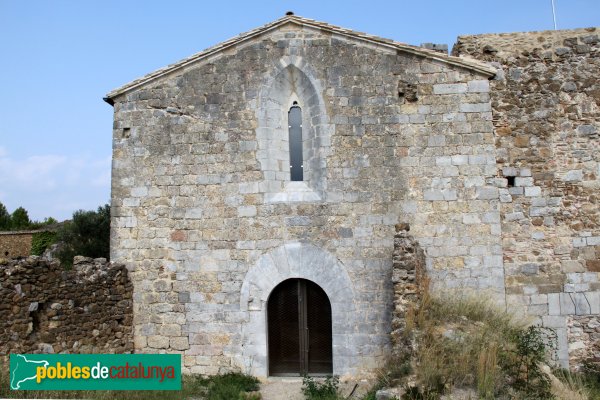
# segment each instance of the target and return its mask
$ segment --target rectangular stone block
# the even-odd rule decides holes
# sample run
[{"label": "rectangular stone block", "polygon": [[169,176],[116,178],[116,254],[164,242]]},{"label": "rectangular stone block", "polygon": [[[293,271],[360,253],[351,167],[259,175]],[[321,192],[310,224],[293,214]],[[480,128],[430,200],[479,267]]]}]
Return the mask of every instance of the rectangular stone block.
[{"label": "rectangular stone block", "polygon": [[256,207],[254,206],[241,206],[239,207],[238,208],[238,216],[241,217],[251,217],[256,216],[257,212]]},{"label": "rectangular stone block", "polygon": [[487,80],[475,80],[467,82],[468,88],[468,92],[477,93],[485,93],[489,92],[489,81]]},{"label": "rectangular stone block", "polygon": [[428,138],[428,146],[433,147],[438,147],[445,146],[446,142],[446,137],[443,135],[433,135]]},{"label": "rectangular stone block", "polygon": [[585,292],[584,295],[588,302],[590,306],[590,314],[600,314],[600,292],[596,291],[592,292]]},{"label": "rectangular stone block", "polygon": [[490,103],[464,103],[460,105],[460,111],[463,112],[468,113],[489,112],[491,111],[491,107]]},{"label": "rectangular stone block", "polygon": [[436,157],[435,162],[436,165],[441,166],[448,166],[452,165],[452,158],[449,156],[439,156],[441,157]]},{"label": "rectangular stone block", "polygon": [[515,180],[515,186],[519,186],[523,187],[528,186],[533,186],[534,182],[532,177],[516,177]]},{"label": "rectangular stone block", "polygon": [[525,187],[525,196],[528,197],[540,196],[541,194],[541,187],[537,186],[532,186],[534,187]]},{"label": "rectangular stone block", "polygon": [[467,92],[468,88],[467,84],[463,83],[456,83],[454,84],[433,84],[433,90],[434,94],[458,94]]},{"label": "rectangular stone block", "polygon": [[561,315],[574,315],[576,310],[575,308],[575,304],[571,297],[568,293],[561,293],[559,294],[560,306],[560,311]]},{"label": "rectangular stone block", "polygon": [[542,316],[542,323],[544,327],[553,328],[566,328],[566,318],[563,316]]},{"label": "rectangular stone block", "polygon": [[485,200],[498,199],[499,195],[498,194],[498,188],[494,187],[481,187],[476,189],[476,199]]},{"label": "rectangular stone block", "polygon": [[600,236],[592,236],[586,238],[586,242],[588,246],[599,246],[600,244]]},{"label": "rectangular stone block", "polygon": [[452,165],[465,165],[469,163],[469,156],[467,155],[453,155],[451,158]]},{"label": "rectangular stone block", "polygon": [[558,293],[550,293],[547,295],[548,297],[549,315],[561,315],[560,302],[560,297]]},{"label": "rectangular stone block", "polygon": [[572,293],[571,296],[575,305],[575,311],[577,315],[586,315],[590,314],[591,310],[590,304],[589,304],[587,299],[584,293]]}]

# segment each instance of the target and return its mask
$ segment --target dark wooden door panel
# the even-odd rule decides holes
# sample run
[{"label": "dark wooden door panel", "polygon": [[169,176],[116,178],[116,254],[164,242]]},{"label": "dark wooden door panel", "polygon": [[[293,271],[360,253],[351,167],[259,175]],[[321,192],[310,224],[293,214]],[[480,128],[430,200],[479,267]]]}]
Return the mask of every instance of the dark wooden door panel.
[{"label": "dark wooden door panel", "polygon": [[332,374],[332,331],[331,308],[329,300],[325,292],[317,285],[310,281],[302,279],[290,279],[283,282],[274,289],[269,299],[267,307],[268,332],[269,370],[270,375]]},{"label": "dark wooden door panel", "polygon": [[330,303],[324,291],[317,285],[309,281],[306,286],[307,296],[307,312],[308,344],[309,348],[307,369],[308,373],[321,374],[332,374],[332,330],[331,310]]},{"label": "dark wooden door panel", "polygon": [[300,356],[298,302],[298,284],[293,280],[287,280],[278,286],[270,296],[267,309],[268,315],[269,357],[269,370],[271,375],[282,374],[300,370]]}]

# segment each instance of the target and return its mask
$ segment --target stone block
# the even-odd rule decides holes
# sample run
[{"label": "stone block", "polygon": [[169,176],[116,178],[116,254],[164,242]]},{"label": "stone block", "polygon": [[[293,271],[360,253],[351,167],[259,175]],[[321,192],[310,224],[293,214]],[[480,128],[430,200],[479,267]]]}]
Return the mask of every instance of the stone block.
[{"label": "stone block", "polygon": [[560,293],[559,296],[561,315],[575,315],[576,310],[575,305],[575,304],[569,293]]},{"label": "stone block", "polygon": [[472,165],[486,165],[488,162],[488,157],[485,155],[469,155],[469,164]]},{"label": "stone block", "polygon": [[466,113],[474,113],[489,112],[491,111],[491,107],[490,103],[463,103],[461,104],[460,105],[460,111]]},{"label": "stone block", "polygon": [[452,158],[449,156],[439,156],[441,157],[436,157],[435,162],[436,165],[441,166],[447,166],[452,165]]},{"label": "stone block", "polygon": [[525,187],[525,195],[526,197],[530,197],[541,196],[541,187],[537,186],[534,186],[530,187]]},{"label": "stone block", "polygon": [[241,217],[252,217],[256,216],[257,212],[257,210],[255,206],[241,206],[237,208],[238,212],[238,216]]},{"label": "stone block", "polygon": [[183,351],[189,349],[190,345],[189,347],[188,338],[186,337],[174,337],[170,338],[170,348],[176,350]]},{"label": "stone block", "polygon": [[481,222],[481,220],[478,214],[463,214],[463,218],[462,216],[463,222],[465,224],[480,224]]},{"label": "stone block", "polygon": [[464,155],[455,155],[451,156],[451,161],[452,165],[465,165],[469,163],[469,157],[470,156],[462,154]]},{"label": "stone block", "polygon": [[530,304],[528,308],[528,314],[531,315],[540,316],[544,316],[548,314],[548,305],[546,304]]},{"label": "stone block", "polygon": [[509,191],[510,190],[504,189],[499,189],[499,197],[501,202],[504,203],[510,203],[513,201],[512,196]]},{"label": "stone block", "polygon": [[584,124],[586,125],[581,125],[577,127],[577,130],[578,134],[583,135],[592,135],[598,132],[595,126],[594,125]]},{"label": "stone block", "polygon": [[531,177],[532,175],[531,169],[529,168],[521,168],[518,175],[522,177]]},{"label": "stone block", "polygon": [[548,304],[548,295],[546,294],[535,294],[537,295],[532,295],[530,298],[530,304]]},{"label": "stone block", "polygon": [[453,84],[433,84],[433,94],[458,94],[467,92],[468,88],[467,84],[463,83],[457,83]]},{"label": "stone block", "polygon": [[590,304],[589,304],[587,299],[584,293],[572,293],[571,296],[575,305],[575,313],[578,315],[586,315],[590,314],[591,310]]},{"label": "stone block", "polygon": [[584,295],[587,301],[590,306],[590,314],[594,314],[596,315],[600,314],[600,293],[599,291],[595,291],[593,292],[585,292]]},{"label": "stone block", "polygon": [[135,188],[131,188],[131,197],[135,198],[144,197],[148,195],[148,188],[146,187],[133,187]]},{"label": "stone block", "polygon": [[600,246],[600,236],[591,236],[586,238],[586,244],[589,246]]},{"label": "stone block", "polygon": [[498,189],[499,188],[493,187],[478,187],[480,188],[476,188],[476,199],[482,200],[486,200],[497,199],[499,198]]},{"label": "stone block", "polygon": [[542,316],[542,325],[545,327],[556,329],[557,328],[566,328],[566,319],[564,316],[552,315],[550,316]]},{"label": "stone block", "polygon": [[566,182],[578,182],[582,180],[583,178],[583,171],[581,170],[570,170],[563,175],[562,180]]},{"label": "stone block", "polygon": [[565,272],[566,273],[579,272],[583,272],[586,270],[585,269],[581,263],[581,262],[574,260],[565,260],[561,261],[561,271]]},{"label": "stone block", "polygon": [[534,181],[532,177],[516,177],[515,180],[515,186],[524,187],[529,187],[534,185]]},{"label": "stone block", "polygon": [[446,145],[446,137],[443,135],[433,135],[428,137],[428,146],[433,147],[441,147]]},{"label": "stone block", "polygon": [[467,82],[468,88],[468,92],[477,93],[485,93],[489,92],[489,81],[487,80],[475,80]]},{"label": "stone block", "polygon": [[548,296],[549,315],[553,316],[557,315],[561,315],[560,301],[560,297],[558,293],[550,293],[546,296]]},{"label": "stone block", "polygon": [[511,195],[523,195],[524,193],[524,188],[522,187],[510,187],[508,190]]},{"label": "stone block", "polygon": [[161,335],[170,337],[174,337],[181,336],[181,326],[178,324],[164,324],[159,327],[159,331]]},{"label": "stone block", "polygon": [[518,175],[518,171],[517,168],[513,167],[504,167],[503,166],[502,171],[503,176],[508,177],[513,177]]},{"label": "stone block", "polygon": [[539,268],[540,268],[539,264],[529,263],[522,265],[520,268],[522,274],[527,275],[537,275],[539,272]]},{"label": "stone block", "polygon": [[156,349],[165,349],[169,348],[169,338],[167,337],[162,336],[158,336],[154,335],[156,336],[149,336],[147,339],[147,343],[148,347]]}]

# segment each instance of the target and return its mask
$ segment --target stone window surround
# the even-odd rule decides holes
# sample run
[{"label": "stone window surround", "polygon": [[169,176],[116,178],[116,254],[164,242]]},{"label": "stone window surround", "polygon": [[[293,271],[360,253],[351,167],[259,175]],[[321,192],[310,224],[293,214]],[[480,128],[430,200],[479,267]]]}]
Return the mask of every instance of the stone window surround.
[{"label": "stone window surround", "polygon": [[347,375],[360,366],[355,364],[359,358],[349,353],[352,347],[356,313],[354,287],[345,267],[334,255],[308,242],[292,242],[276,248],[262,255],[248,271],[242,284],[240,300],[240,310],[249,314],[248,320],[242,323],[242,341],[243,345],[241,362],[246,372],[256,376],[264,377],[268,376],[267,303],[270,294],[278,284],[288,279],[295,278],[307,279],[319,285],[326,293],[331,303],[332,321],[333,371],[335,375]]},{"label": "stone window surround", "polygon": [[[265,82],[259,96],[257,111],[258,127],[256,131],[258,144],[257,156],[264,174],[264,180],[259,183],[259,191],[265,194],[266,203],[284,202],[325,201],[326,181],[326,159],[331,150],[331,134],[333,127],[329,124],[322,95],[322,86],[309,66],[298,56],[286,56],[281,59],[278,65],[274,67]],[[289,167],[288,112],[295,102],[302,108],[304,171],[304,181],[291,181]]]}]

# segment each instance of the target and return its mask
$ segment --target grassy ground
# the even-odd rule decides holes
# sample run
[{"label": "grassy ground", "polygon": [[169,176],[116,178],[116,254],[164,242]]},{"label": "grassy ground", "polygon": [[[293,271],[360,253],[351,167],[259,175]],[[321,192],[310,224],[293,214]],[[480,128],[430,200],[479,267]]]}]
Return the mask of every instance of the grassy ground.
[{"label": "grassy ground", "polygon": [[198,376],[182,376],[182,391],[16,391],[10,390],[8,370],[1,368],[0,379],[0,398],[43,399],[79,399],[112,400],[122,399],[133,400],[178,400],[190,398],[200,398],[208,400],[226,400],[253,399],[251,397],[239,394],[258,390],[258,382],[255,378],[240,374],[228,374],[205,378]]}]

